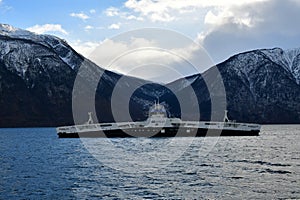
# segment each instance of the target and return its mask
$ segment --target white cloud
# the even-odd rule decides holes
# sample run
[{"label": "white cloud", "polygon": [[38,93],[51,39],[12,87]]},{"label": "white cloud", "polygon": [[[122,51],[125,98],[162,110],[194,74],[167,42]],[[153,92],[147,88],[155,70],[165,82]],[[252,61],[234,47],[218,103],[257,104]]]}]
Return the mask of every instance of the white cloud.
[{"label": "white cloud", "polygon": [[7,5],[7,3],[2,0],[0,0],[0,8],[1,14],[3,14],[7,12],[12,10],[14,8],[11,6]]},{"label": "white cloud", "polygon": [[87,31],[94,29],[94,27],[90,25],[88,25],[83,28]]},{"label": "white cloud", "polygon": [[[245,5],[241,6],[237,6],[220,8],[216,8],[208,11],[206,15],[204,20],[204,24],[214,26],[219,26],[230,23],[238,24],[238,25],[250,27],[254,26],[257,20],[257,17],[253,14],[251,10],[243,10],[243,12],[240,12],[241,7],[247,6]],[[246,5],[248,6],[252,5],[256,5],[257,3],[250,4],[250,3]]]},{"label": "white cloud", "polygon": [[157,76],[157,71],[149,69],[149,65],[145,70],[145,63],[158,62],[162,65],[165,63],[169,63],[174,60],[168,53],[159,49],[151,48],[146,47],[153,47],[158,46],[155,41],[151,41],[143,38],[131,38],[130,41],[115,41],[110,39],[106,39],[102,44],[97,47],[89,57],[92,60],[100,66],[113,71],[120,73],[147,79]]},{"label": "white cloud", "polygon": [[90,17],[82,12],[80,13],[71,13],[70,15],[71,17],[75,17],[83,20],[89,19]]},{"label": "white cloud", "polygon": [[198,40],[211,54],[218,63],[237,53],[253,49],[278,47],[285,48],[298,47],[296,42],[300,36],[300,28],[295,21],[295,19],[299,19],[300,15],[299,11],[300,7],[300,1],[288,0],[284,2],[280,0],[270,0],[272,1],[258,2],[236,5],[229,7],[218,9],[215,8],[210,10],[205,17],[205,25],[209,28],[205,31],[202,31],[198,36]]},{"label": "white cloud", "polygon": [[142,17],[133,15],[133,14],[126,12],[121,11],[119,8],[114,7],[111,7],[107,8],[104,12],[105,15],[109,17],[119,17],[123,19],[130,20],[134,20],[141,21],[145,20]]},{"label": "white cloud", "polygon": [[150,18],[152,18],[150,19],[154,22],[158,21],[165,22],[169,22],[175,20],[176,18],[171,16],[170,14],[166,13],[152,13]]},{"label": "white cloud", "polygon": [[96,10],[95,9],[91,9],[89,12],[92,14],[95,14],[96,12]]},{"label": "white cloud", "polygon": [[[242,0],[238,1],[234,0],[191,0],[187,1],[183,0],[166,0],[162,1],[152,0],[127,0],[122,7],[118,8],[114,7],[110,7],[103,12],[107,17],[119,17],[118,21],[123,23],[116,23],[104,28],[119,29],[121,25],[125,29],[125,22],[121,19],[130,20],[143,20],[147,22],[169,22],[167,28],[175,29],[179,27],[186,32],[191,32],[191,36],[198,32],[197,42],[203,45],[215,62],[215,64],[237,53],[248,50],[260,48],[266,48],[278,46],[284,48],[289,45],[300,45],[296,43],[300,37],[300,28],[296,20],[300,18],[300,1],[294,0],[287,0],[283,2],[280,0]],[[156,42],[151,40],[140,38],[134,38],[129,42],[124,42],[107,40],[102,44],[106,48],[96,49],[98,63],[112,61],[115,57],[125,52],[129,52],[136,48],[147,46],[155,46]],[[111,70],[127,73],[131,70],[135,70],[132,66],[128,66],[128,63],[138,66],[153,60],[160,60],[165,64],[169,63],[176,65],[172,61],[176,60],[167,53],[149,49],[145,49],[128,55],[118,62],[118,66],[112,66]],[[201,51],[197,46],[189,45],[185,45],[177,48],[173,47],[171,50],[176,54],[184,56],[186,59],[201,63],[201,58],[198,53]],[[85,51],[91,52],[93,45],[80,43],[79,47]],[[203,65],[202,71],[211,66],[212,65]],[[86,31],[93,27],[86,26]]]},{"label": "white cloud", "polygon": [[70,41],[71,46],[79,53],[86,57],[90,57],[89,56],[96,48],[97,47],[102,43],[100,42],[83,42],[79,40],[71,42]]},{"label": "white cloud", "polygon": [[124,4],[126,8],[130,9],[135,12],[141,14],[139,15],[147,17],[154,22],[159,21],[166,22],[173,21],[179,18],[181,14],[188,13],[192,12],[197,14],[197,9],[210,8],[219,8],[223,7],[224,8],[243,5],[256,2],[269,1],[267,0],[238,0],[240,1],[232,0],[188,0],[190,1],[182,0],[166,0],[162,1],[146,0],[128,0]]},{"label": "white cloud", "polygon": [[[166,34],[166,32],[161,32],[157,39],[152,39],[140,37],[126,37],[128,41],[122,37],[121,40],[117,39],[116,40],[108,39],[102,42],[88,58],[92,60],[100,66],[112,71],[115,71],[120,73],[161,82],[169,82],[176,79],[203,71],[213,65],[210,59],[202,48],[191,41],[184,38]],[[166,43],[166,36],[171,41]],[[154,35],[149,32],[150,36],[150,37]],[[173,42],[177,40],[177,44]]]},{"label": "white cloud", "polygon": [[108,26],[108,29],[117,29],[115,30],[120,29],[121,24],[119,23],[113,23],[115,24],[110,24],[112,25]]},{"label": "white cloud", "polygon": [[130,20],[134,20],[141,21],[145,20],[141,17],[139,17],[132,15],[127,15],[129,16],[125,16],[125,19]]},{"label": "white cloud", "polygon": [[52,32],[58,32],[63,34],[68,35],[68,32],[62,28],[63,27],[59,24],[46,24],[42,25],[37,25],[27,28],[27,30],[38,34],[42,34]]},{"label": "white cloud", "polygon": [[118,8],[114,7],[111,7],[107,8],[104,12],[106,15],[110,17],[117,16],[120,14],[120,10]]}]

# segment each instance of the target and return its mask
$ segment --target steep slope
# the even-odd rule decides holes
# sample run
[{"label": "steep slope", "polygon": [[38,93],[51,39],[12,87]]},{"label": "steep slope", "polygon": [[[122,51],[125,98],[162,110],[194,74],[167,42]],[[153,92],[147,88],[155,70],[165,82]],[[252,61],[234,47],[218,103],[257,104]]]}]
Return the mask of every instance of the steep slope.
[{"label": "steep slope", "polygon": [[[96,108],[98,119],[105,122],[114,120],[111,110],[111,96],[114,90],[122,91],[117,96],[119,103],[115,105],[115,109],[119,111],[122,120],[127,121],[131,119],[126,116],[122,116],[126,109],[122,103],[127,97],[124,92],[138,85],[145,85],[140,91],[135,93],[130,102],[131,108],[130,114],[136,120],[145,118],[145,110],[149,108],[145,105],[151,104],[158,96],[152,96],[161,86],[136,78],[123,76],[103,69],[86,59],[71,48],[65,41],[53,36],[47,35],[39,35],[7,25],[0,24],[0,127],[49,126],[55,126],[73,124],[72,99],[74,82],[80,68],[83,64],[87,68],[90,73],[85,76],[79,75],[82,80],[82,91],[75,95],[76,99],[80,103],[76,109],[79,109],[79,121],[83,123],[87,120],[87,112],[95,106]],[[98,84],[96,93],[92,94],[94,84],[99,78],[98,74],[102,74],[101,79]],[[95,98],[96,102],[95,105],[88,105],[85,98]]]},{"label": "steep slope", "polygon": [[290,71],[293,76],[298,84],[300,83],[300,48],[285,50],[283,50],[279,48],[276,48],[272,49],[265,49],[260,51],[263,53],[271,60],[275,63],[283,67],[288,71]]},{"label": "steep slope", "polygon": [[267,123],[296,123],[300,122],[300,104],[300,88],[297,82],[298,78],[292,70],[288,70],[285,66],[275,62],[259,50],[238,55],[233,57],[223,64],[217,65],[223,77],[226,90],[227,99],[229,110],[231,110],[236,119],[243,119],[246,121],[253,121]]},{"label": "steep slope", "polygon": [[65,41],[55,37],[44,35],[36,35],[30,32],[14,28],[8,25],[0,25],[0,120],[0,127],[7,127],[32,126],[53,126],[59,124],[72,124],[71,96],[72,92],[73,82],[76,76],[76,67],[79,67],[84,58],[73,51]]},{"label": "steep slope", "polygon": [[[294,50],[285,52],[277,48],[269,50],[258,50],[242,53],[234,56],[216,66],[222,77],[226,92],[227,108],[229,111],[229,117],[238,121],[248,122],[269,123],[300,123],[300,97],[299,76],[297,72],[299,68],[299,55],[297,50]],[[206,87],[206,83],[204,82],[202,77],[212,77],[207,79],[214,83],[213,67],[201,75],[193,75],[200,77],[190,84],[194,88],[200,102],[207,102],[209,96],[214,98],[215,94],[209,94],[201,90]],[[176,81],[170,85],[176,85],[180,82]],[[209,111],[201,109],[205,114]]]}]

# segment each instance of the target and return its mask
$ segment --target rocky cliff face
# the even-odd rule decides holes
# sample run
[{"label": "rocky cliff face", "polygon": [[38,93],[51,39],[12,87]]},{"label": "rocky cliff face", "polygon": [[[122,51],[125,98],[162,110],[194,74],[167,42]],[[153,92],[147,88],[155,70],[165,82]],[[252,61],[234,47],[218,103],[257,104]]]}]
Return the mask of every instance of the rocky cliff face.
[{"label": "rocky cliff face", "polygon": [[[184,115],[186,119],[194,119],[196,107],[200,107],[201,119],[206,120],[210,119],[211,109],[211,99],[218,99],[218,92],[209,93],[207,83],[211,86],[217,87],[218,83],[214,73],[216,67],[219,71],[225,87],[227,104],[230,118],[245,122],[272,123],[300,123],[300,113],[300,49],[285,51],[279,48],[250,51],[236,55],[203,73],[181,79],[164,86],[139,79],[125,76],[104,70],[74,51],[65,41],[53,36],[45,35],[38,35],[6,25],[0,25],[0,127],[49,126],[55,126],[73,124],[72,105],[72,96],[74,81],[83,62],[93,74],[87,77],[83,77],[85,90],[98,78],[93,75],[102,74],[95,95],[97,115],[99,120],[104,122],[113,121],[111,102],[113,92],[118,91],[114,106],[123,121],[129,120],[128,116],[121,114],[126,111],[127,104],[124,109],[124,103],[128,97],[127,91],[133,90],[129,105],[131,117],[135,120],[142,120],[146,118],[148,109],[158,98],[169,109],[169,114],[178,117]],[[189,107],[186,113],[181,113],[177,96],[184,97],[188,103]],[[87,119],[86,111],[90,107],[82,101],[82,123]],[[199,101],[191,99],[189,85],[193,88]],[[220,121],[223,115],[223,111],[220,115]],[[84,92],[78,95],[85,96]]]}]

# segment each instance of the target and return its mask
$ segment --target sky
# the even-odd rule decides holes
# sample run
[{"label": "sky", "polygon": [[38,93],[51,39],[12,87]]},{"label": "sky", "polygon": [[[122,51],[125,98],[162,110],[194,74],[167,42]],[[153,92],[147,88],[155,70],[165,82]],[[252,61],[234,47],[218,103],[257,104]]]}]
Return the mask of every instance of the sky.
[{"label": "sky", "polygon": [[[300,0],[180,0],[51,0],[0,0],[0,22],[41,34],[53,34],[64,39],[77,51],[87,57],[92,58],[100,65],[102,60],[108,57],[118,56],[135,48],[156,47],[156,51],[142,50],[144,56],[155,54],[157,60],[159,55],[157,49],[164,45],[157,45],[155,38],[150,36],[142,38],[141,34],[134,32],[131,38],[127,37],[125,42],[120,40],[120,35],[124,35],[129,31],[147,28],[155,28],[174,32],[174,38],[180,35],[191,40],[191,44],[184,43],[180,48],[175,45],[163,46],[172,52],[175,48],[178,56],[183,56],[190,62],[200,55],[196,52],[201,48],[205,49],[207,54],[215,64],[223,61],[237,53],[254,49],[279,47],[285,49],[300,48]],[[146,78],[158,76],[149,71],[149,62],[144,66],[144,70],[135,70],[130,66],[123,67],[111,65],[105,67],[114,71]],[[185,75],[191,72],[181,65],[181,74],[188,71]],[[140,52],[139,57],[139,63],[145,59]],[[204,66],[198,71],[204,71],[211,66]],[[158,72],[157,64],[152,71]],[[163,40],[168,40],[168,36],[164,36]],[[170,64],[170,60],[162,65]],[[122,61],[117,64],[122,66]],[[160,55],[166,58],[165,54]],[[113,55],[105,55],[110,53]]]}]

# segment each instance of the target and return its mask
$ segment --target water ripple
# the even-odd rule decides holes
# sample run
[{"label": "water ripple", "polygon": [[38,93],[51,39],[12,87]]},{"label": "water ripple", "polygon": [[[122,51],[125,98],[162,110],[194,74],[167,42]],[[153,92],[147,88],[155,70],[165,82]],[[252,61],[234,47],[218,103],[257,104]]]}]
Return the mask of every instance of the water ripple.
[{"label": "water ripple", "polygon": [[[180,158],[163,168],[157,167],[157,171],[148,171],[142,172],[137,169],[141,165],[136,165],[131,173],[118,170],[118,166],[125,164],[112,154],[103,155],[103,158],[110,161],[113,167],[109,167],[95,159],[85,148],[79,139],[58,139],[54,129],[0,129],[0,199],[300,199],[300,156],[299,135],[300,126],[264,126],[260,137],[238,137],[220,138],[217,144],[208,155],[202,156],[201,148],[205,140],[201,138],[195,138],[191,146]],[[169,140],[149,139],[115,139],[111,141],[125,150],[123,151],[138,153],[142,151],[150,152],[154,149],[166,144]],[[187,142],[181,138],[177,138],[177,144]],[[100,141],[96,140],[93,144],[100,145]],[[146,161],[142,158],[138,161],[142,163]],[[121,166],[124,168],[133,166]]]}]

